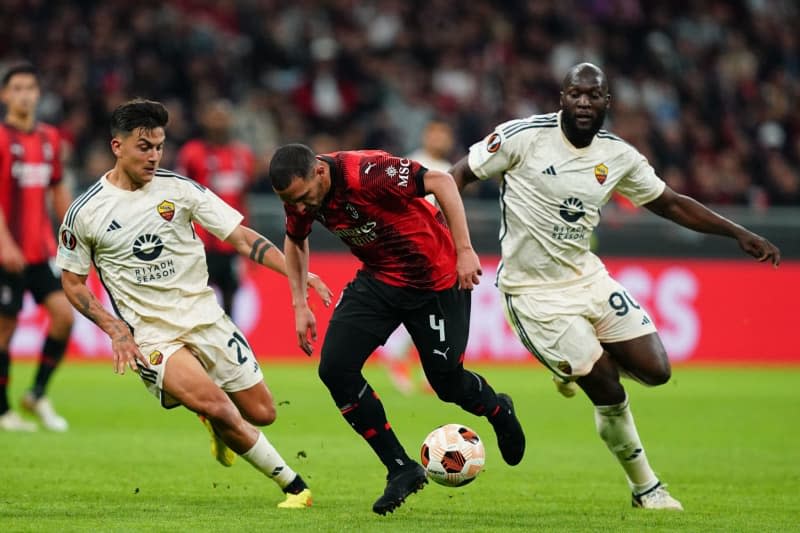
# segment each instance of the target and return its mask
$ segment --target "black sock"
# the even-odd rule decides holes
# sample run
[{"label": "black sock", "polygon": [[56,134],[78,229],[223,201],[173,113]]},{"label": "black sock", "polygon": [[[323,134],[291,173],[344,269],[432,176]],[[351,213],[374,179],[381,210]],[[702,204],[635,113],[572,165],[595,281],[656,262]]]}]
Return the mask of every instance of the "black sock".
[{"label": "black sock", "polygon": [[459,380],[452,377],[445,381],[437,383],[434,389],[439,395],[441,387],[445,387],[446,394],[442,399],[453,402],[464,410],[474,415],[487,417],[491,421],[493,415],[497,415],[500,406],[497,402],[497,395],[492,387],[484,377],[470,370],[463,369]]},{"label": "black sock", "polygon": [[306,484],[299,474],[297,474],[292,482],[290,482],[287,486],[283,488],[283,492],[287,494],[298,494],[307,488]]},{"label": "black sock", "polygon": [[9,406],[7,392],[7,388],[9,381],[9,375],[10,357],[7,350],[0,350],[0,415],[5,413],[9,410]]},{"label": "black sock", "polygon": [[34,384],[31,390],[36,399],[40,398],[44,396],[47,385],[53,373],[64,355],[67,344],[67,340],[56,340],[49,336],[45,340],[42,350],[39,367],[35,379]]},{"label": "black sock", "polygon": [[372,448],[381,461],[387,468],[390,474],[414,463],[408,456],[388,423],[383,405],[371,387],[366,382],[357,401],[340,407],[341,413],[354,430],[360,434]]}]

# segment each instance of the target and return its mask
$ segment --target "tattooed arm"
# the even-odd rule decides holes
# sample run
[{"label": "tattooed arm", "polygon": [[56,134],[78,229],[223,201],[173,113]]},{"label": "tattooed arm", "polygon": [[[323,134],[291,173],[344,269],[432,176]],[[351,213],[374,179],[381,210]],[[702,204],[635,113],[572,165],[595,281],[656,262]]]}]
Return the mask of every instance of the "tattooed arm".
[{"label": "tattooed arm", "polygon": [[[250,228],[240,224],[225,240],[234,247],[240,255],[247,257],[259,264],[267,267],[285,276],[287,275],[286,264],[284,254],[269,240]],[[309,273],[307,282],[319,295],[327,307],[331,304],[332,293],[321,279],[314,274]]]},{"label": "tattooed arm", "polygon": [[149,363],[140,351],[133,338],[131,330],[123,321],[109,313],[86,286],[86,276],[62,270],[62,285],[67,298],[76,309],[103,330],[111,339],[115,373],[124,374],[126,364],[134,371],[138,371],[137,366],[137,360],[143,367],[150,367]]}]

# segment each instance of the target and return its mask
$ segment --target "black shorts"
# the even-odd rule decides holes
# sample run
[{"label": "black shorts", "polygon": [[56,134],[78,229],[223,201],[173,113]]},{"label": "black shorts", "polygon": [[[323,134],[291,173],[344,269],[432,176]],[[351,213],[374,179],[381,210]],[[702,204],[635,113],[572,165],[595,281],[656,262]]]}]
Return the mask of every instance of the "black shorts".
[{"label": "black shorts", "polygon": [[237,267],[238,254],[234,253],[230,254],[207,252],[207,262],[209,277],[209,283],[215,285],[223,292],[229,291],[234,292],[239,288],[239,277]]},{"label": "black shorts", "polygon": [[[330,321],[329,328],[344,328],[356,335],[373,335],[378,345],[383,344],[392,332],[402,323],[408,331],[423,361],[430,359],[446,362],[444,366],[449,367],[458,362],[466,347],[468,338],[471,304],[471,291],[459,289],[456,284],[452,288],[440,291],[421,290],[391,286],[378,280],[366,273],[359,271],[356,277],[345,288]],[[332,347],[337,352],[347,352],[347,346]]]},{"label": "black shorts", "polygon": [[49,262],[27,265],[22,273],[12,273],[0,268],[0,315],[14,317],[18,315],[23,305],[23,298],[25,291],[30,291],[36,303],[41,304],[51,293],[63,290],[60,280]]}]

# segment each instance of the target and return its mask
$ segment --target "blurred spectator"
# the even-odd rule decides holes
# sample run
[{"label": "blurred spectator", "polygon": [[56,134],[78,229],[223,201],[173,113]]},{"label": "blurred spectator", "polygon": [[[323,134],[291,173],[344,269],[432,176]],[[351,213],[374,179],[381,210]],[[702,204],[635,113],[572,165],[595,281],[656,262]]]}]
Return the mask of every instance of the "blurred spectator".
[{"label": "blurred spectator", "polygon": [[423,132],[421,146],[417,149],[411,152],[407,157],[417,161],[427,168],[434,170],[447,171],[452,164],[451,157],[454,146],[454,137],[452,129],[448,123],[438,120],[432,120],[426,126]]},{"label": "blurred spectator", "polygon": [[[228,100],[218,99],[205,104],[200,114],[201,136],[190,140],[183,145],[178,152],[176,168],[177,172],[193,179],[212,190],[221,198],[244,215],[247,224],[247,194],[254,181],[254,156],[248,145],[233,139],[233,107]],[[233,245],[219,239],[198,225],[196,231],[205,244],[209,283],[219,288],[222,306],[228,316],[233,316],[233,301],[240,284],[240,267],[239,255]]]},{"label": "blurred spectator", "polygon": [[495,2],[480,0],[457,5],[439,0],[391,0],[282,3],[250,0],[143,0],[134,4],[121,0],[38,0],[0,3],[0,64],[26,58],[42,66],[41,117],[60,126],[74,150],[80,177],[97,140],[105,141],[107,116],[113,106],[134,95],[170,101],[172,145],[182,144],[205,103],[221,97],[234,101],[237,137],[249,144],[262,162],[273,147],[290,141],[308,142],[319,132],[335,137],[337,150],[363,146],[403,153],[413,150],[428,120],[439,116],[454,127],[455,160],[493,124],[552,108],[564,67],[583,60],[597,62],[609,76],[613,103],[607,125],[637,146],[661,172],[713,202],[746,205],[764,201],[752,191],[765,191],[769,204],[799,205],[789,186],[800,169],[800,42],[795,28],[800,24],[800,5],[786,0],[712,0],[701,2],[646,2],[642,0],[539,0],[535,2]]}]

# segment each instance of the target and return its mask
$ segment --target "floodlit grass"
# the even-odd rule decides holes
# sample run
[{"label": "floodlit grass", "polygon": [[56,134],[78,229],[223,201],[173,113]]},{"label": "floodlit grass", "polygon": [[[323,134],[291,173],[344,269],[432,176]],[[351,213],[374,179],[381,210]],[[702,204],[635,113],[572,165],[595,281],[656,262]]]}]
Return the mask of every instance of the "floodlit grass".
[{"label": "floodlit grass", "polygon": [[[184,408],[165,412],[133,375],[113,376],[110,364],[67,363],[58,373],[50,391],[54,403],[72,424],[69,433],[0,434],[0,527],[6,531],[510,531],[786,531],[800,528],[800,390],[800,369],[716,369],[676,368],[671,383],[653,390],[627,383],[635,418],[652,464],[687,510],[682,513],[633,510],[622,472],[595,433],[591,405],[582,395],[567,401],[557,394],[546,373],[536,366],[479,368],[497,390],[512,394],[528,438],[527,456],[517,468],[502,463],[490,425],[424,393],[406,397],[394,391],[380,366],[369,366],[365,372],[382,398],[394,428],[414,458],[424,437],[433,427],[450,421],[471,425],[486,440],[487,466],[476,482],[457,490],[431,484],[386,518],[372,514],[371,506],[385,485],[383,468],[364,442],[343,421],[311,365],[274,365],[263,361],[267,381],[279,405],[279,420],[264,432],[294,468],[302,473],[314,491],[314,507],[304,510],[279,510],[275,506],[281,499],[280,489],[240,459],[230,470],[217,465],[209,455],[206,430]],[[12,402],[16,404],[35,367],[19,362],[12,367]]]}]

